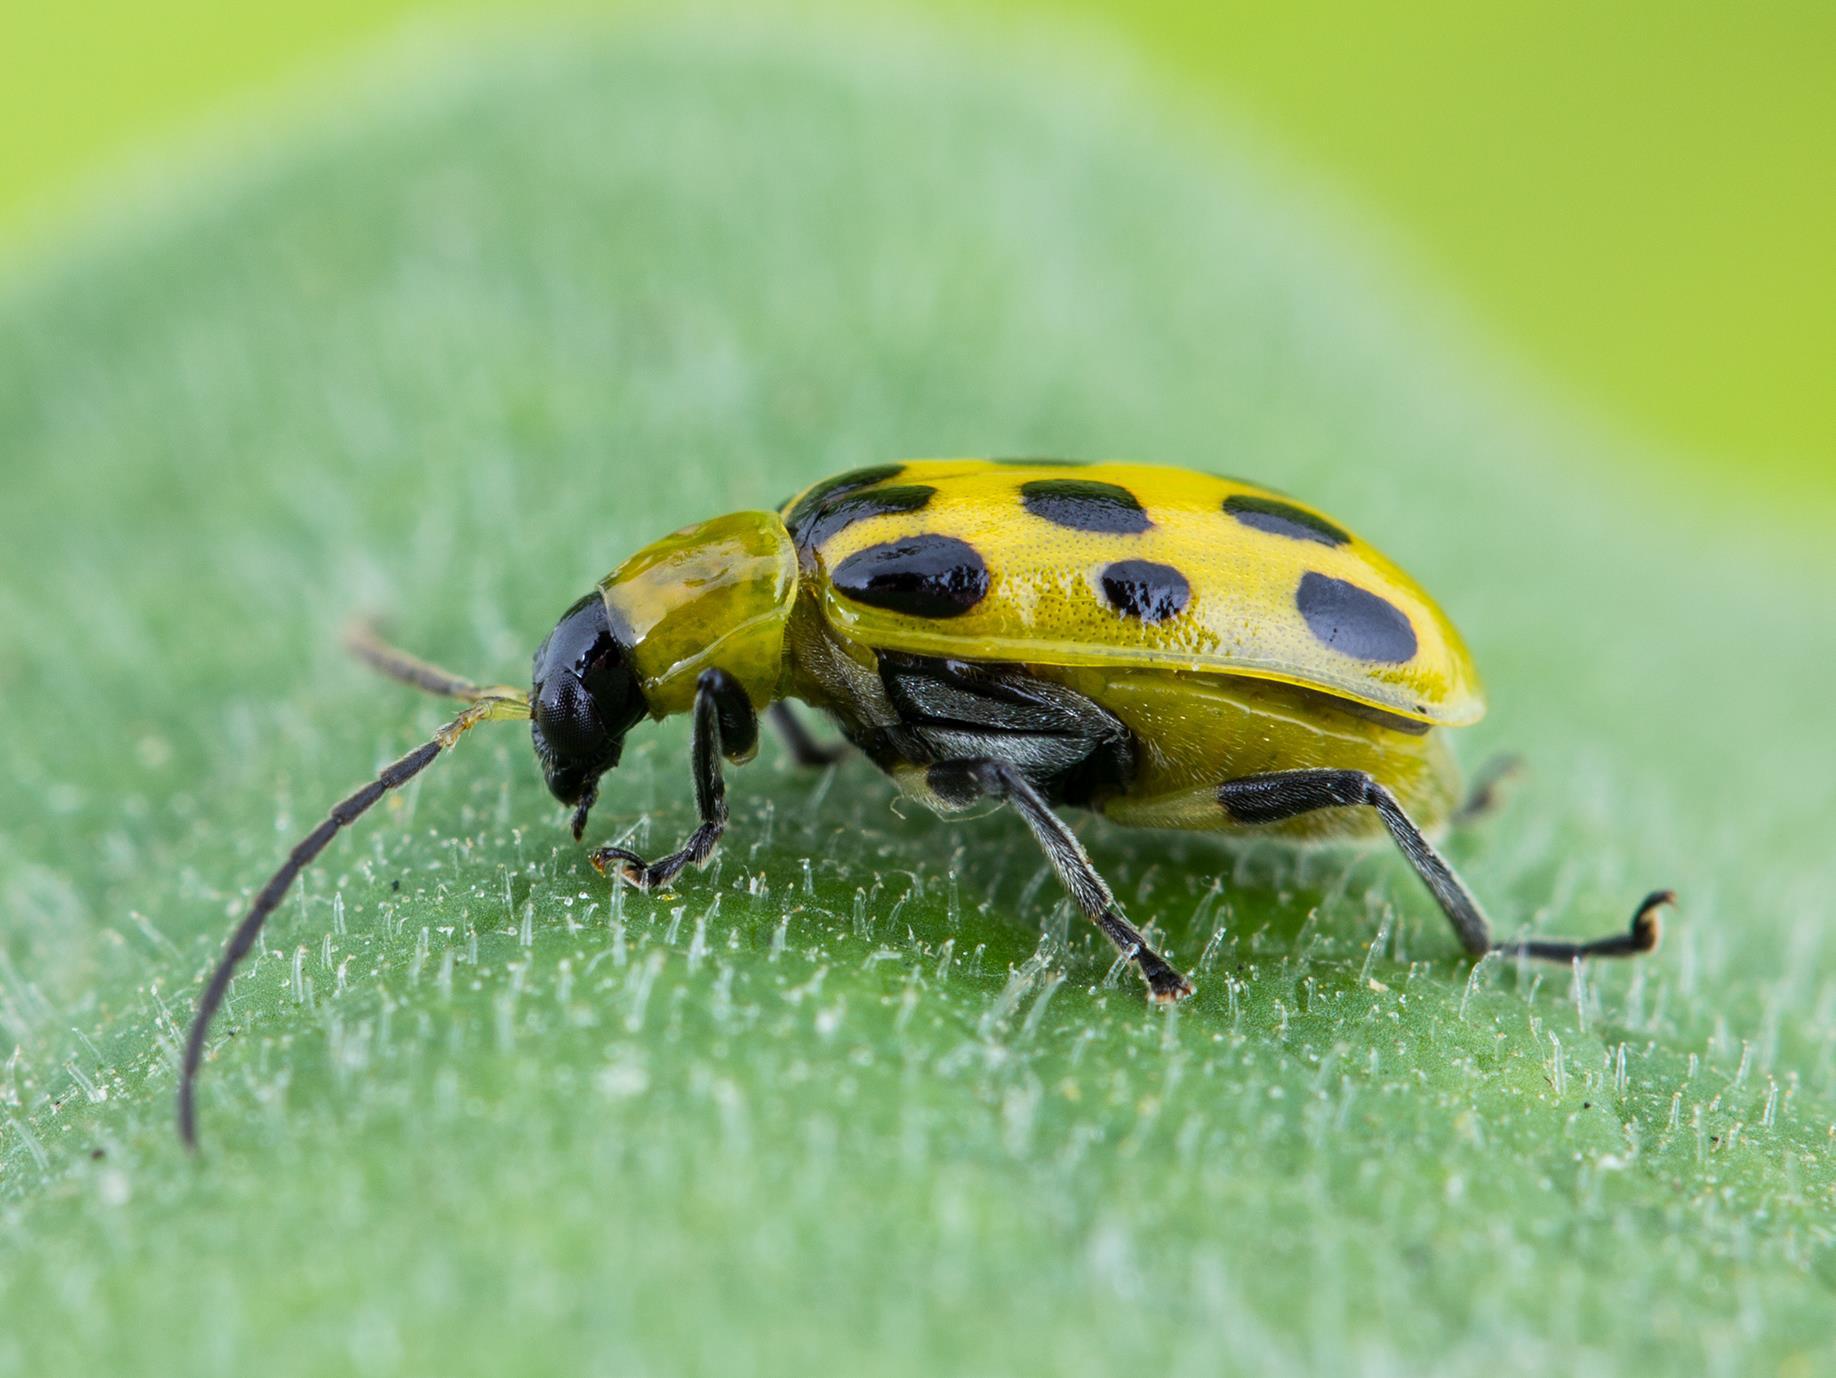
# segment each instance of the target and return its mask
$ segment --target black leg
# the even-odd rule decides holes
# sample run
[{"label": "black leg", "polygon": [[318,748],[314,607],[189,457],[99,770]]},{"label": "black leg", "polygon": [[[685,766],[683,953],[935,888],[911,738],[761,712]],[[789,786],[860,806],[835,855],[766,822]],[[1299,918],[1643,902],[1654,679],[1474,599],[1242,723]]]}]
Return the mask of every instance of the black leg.
[{"label": "black leg", "polygon": [[1325,769],[1305,769],[1250,776],[1224,783],[1217,792],[1221,805],[1236,821],[1247,824],[1274,823],[1324,808],[1366,806],[1376,810],[1400,850],[1436,899],[1469,955],[1478,956],[1491,952],[1565,962],[1589,956],[1625,956],[1654,951],[1660,938],[1659,909],[1675,900],[1670,891],[1655,891],[1640,903],[1627,932],[1586,942],[1550,941],[1496,942],[1482,909],[1386,788],[1361,771]]},{"label": "black leg", "polygon": [[1193,994],[1193,984],[1149,946],[1145,938],[1121,913],[1110,890],[1073,833],[1018,770],[1005,763],[988,759],[939,763],[928,768],[927,784],[943,801],[958,807],[984,796],[1002,799],[1014,807],[1031,829],[1062,884],[1080,909],[1105,933],[1123,955],[1134,960],[1155,1001],[1167,1004]]},{"label": "black leg", "polygon": [[601,846],[589,854],[590,863],[604,875],[615,865],[626,881],[645,890],[666,886],[686,867],[706,865],[719,845],[728,817],[721,766],[722,753],[739,756],[751,750],[757,739],[757,717],[740,684],[722,670],[710,668],[699,677],[694,708],[692,759],[699,825],[682,848],[651,863],[623,847]]},{"label": "black leg", "polygon": [[1454,812],[1450,821],[1458,828],[1478,822],[1494,813],[1500,805],[1509,785],[1522,771],[1524,763],[1522,757],[1512,754],[1502,754],[1489,758],[1474,775],[1467,797]]},{"label": "black leg", "polygon": [[797,766],[809,768],[825,767],[837,763],[846,753],[845,745],[823,746],[811,735],[788,704],[780,702],[772,705],[768,710],[768,717]]}]

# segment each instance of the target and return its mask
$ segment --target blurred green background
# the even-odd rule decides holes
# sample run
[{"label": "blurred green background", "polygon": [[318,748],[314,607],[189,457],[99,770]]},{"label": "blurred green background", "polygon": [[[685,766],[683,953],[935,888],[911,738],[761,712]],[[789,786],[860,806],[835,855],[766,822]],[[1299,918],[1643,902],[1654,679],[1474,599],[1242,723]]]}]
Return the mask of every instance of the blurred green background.
[{"label": "blurred green background", "polygon": [[[1809,552],[1831,493],[1815,331],[1829,329],[1816,34],[1775,7],[1730,27],[1531,10],[1393,18],[1381,34],[1326,16],[957,7],[942,22],[877,14],[463,22],[388,6],[230,17],[194,5],[7,18],[7,261],[0,275],[0,1230],[0,1375],[95,1374],[954,1374],[1811,1375],[1836,1371],[1836,874],[1835,720],[1836,565]],[[1655,959],[1580,971],[1459,960],[1442,920],[1395,855],[1293,852],[1077,824],[1122,900],[1201,984],[1171,1018],[1107,975],[1113,955],[1066,911],[1016,820],[906,817],[865,762],[799,772],[773,744],[729,780],[735,823],[717,867],[655,897],[612,892],[582,860],[515,731],[482,734],[331,849],[283,906],[212,1038],[202,1160],[182,1156],[170,1122],[177,1029],[234,915],[320,810],[438,721],[438,707],[362,674],[334,650],[351,611],[377,608],[413,648],[476,675],[515,677],[560,608],[634,545],[711,511],[766,503],[824,473],[915,451],[1137,455],[1241,472],[1307,496],[1393,553],[1447,605],[1485,670],[1493,713],[1455,743],[1467,764],[1510,750],[1531,763],[1500,814],[1448,847],[1506,931],[1604,931],[1656,884],[1684,897]],[[635,735],[593,830],[659,847],[692,824],[682,721]]]},{"label": "blurred green background", "polygon": [[[1069,31],[1128,50],[1253,138],[1272,156],[1299,164],[1400,262],[1412,266],[1550,392],[1624,431],[1624,452],[1667,472],[1680,465],[1790,508],[1836,498],[1836,80],[1836,4],[1787,0],[1757,6],[1524,0],[1478,5],[1436,0],[1404,5],[1189,3],[1185,0],[1002,0],[951,4],[946,7],[983,25],[1005,15],[1017,50]],[[495,8],[488,0],[326,0],[314,5],[231,6],[202,0],[98,0],[78,6],[8,6],[0,41],[0,243],[92,171],[421,14]]]}]

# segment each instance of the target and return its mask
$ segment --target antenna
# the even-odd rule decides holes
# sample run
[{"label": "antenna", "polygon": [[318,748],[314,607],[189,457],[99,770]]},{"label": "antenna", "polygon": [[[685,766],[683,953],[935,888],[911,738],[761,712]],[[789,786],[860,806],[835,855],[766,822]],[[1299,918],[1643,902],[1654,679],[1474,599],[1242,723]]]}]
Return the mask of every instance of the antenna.
[{"label": "antenna", "polygon": [[263,887],[229,939],[197,1003],[184,1047],[177,1101],[178,1133],[189,1150],[197,1149],[195,1087],[209,1029],[239,964],[248,954],[266,922],[300,874],[343,829],[353,823],[388,792],[409,782],[474,726],[489,721],[527,720],[532,712],[525,692],[505,686],[481,687],[385,644],[366,626],[358,626],[347,635],[346,644],[355,655],[385,675],[432,693],[470,701],[468,707],[420,746],[382,769],[377,776],[334,806],[327,815],[291,852]]}]

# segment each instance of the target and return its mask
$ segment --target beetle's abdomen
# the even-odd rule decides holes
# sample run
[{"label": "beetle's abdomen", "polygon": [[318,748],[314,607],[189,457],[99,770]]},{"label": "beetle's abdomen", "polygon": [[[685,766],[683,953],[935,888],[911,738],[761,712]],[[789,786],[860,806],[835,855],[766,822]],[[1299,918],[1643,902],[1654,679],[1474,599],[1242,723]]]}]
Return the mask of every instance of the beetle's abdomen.
[{"label": "beetle's abdomen", "polygon": [[[1033,672],[1085,694],[1127,727],[1136,745],[1136,763],[1126,789],[1104,801],[1101,812],[1123,826],[1235,832],[1240,826],[1218,803],[1218,787],[1227,781],[1279,771],[1320,768],[1363,771],[1390,790],[1424,829],[1433,830],[1449,818],[1460,796],[1460,773],[1441,732],[1361,711],[1360,706],[1289,685],[1246,678],[1147,670],[1034,667]],[[1382,820],[1371,809],[1337,809],[1308,814],[1255,832],[1301,840],[1374,837],[1382,833]]]}]

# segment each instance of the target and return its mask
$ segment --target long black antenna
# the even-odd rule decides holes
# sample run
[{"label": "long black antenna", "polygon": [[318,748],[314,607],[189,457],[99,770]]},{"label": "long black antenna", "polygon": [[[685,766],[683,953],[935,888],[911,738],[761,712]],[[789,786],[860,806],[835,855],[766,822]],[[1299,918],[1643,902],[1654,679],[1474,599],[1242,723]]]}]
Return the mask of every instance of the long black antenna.
[{"label": "long black antenna", "polygon": [[[178,1132],[187,1149],[197,1150],[195,1086],[210,1025],[227,992],[237,966],[246,957],[264,925],[299,875],[343,828],[354,822],[389,791],[410,781],[471,728],[485,721],[527,719],[531,713],[527,697],[518,690],[481,688],[400,653],[371,637],[363,649],[352,635],[352,650],[377,668],[415,686],[474,700],[464,712],[438,730],[432,739],[383,769],[377,777],[334,806],[325,819],[296,846],[260,891],[229,940],[197,1004],[184,1048],[177,1102]],[[413,667],[413,677],[401,670],[403,666]]]}]

